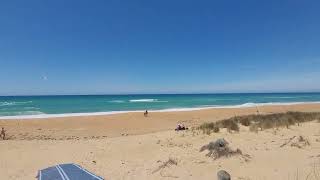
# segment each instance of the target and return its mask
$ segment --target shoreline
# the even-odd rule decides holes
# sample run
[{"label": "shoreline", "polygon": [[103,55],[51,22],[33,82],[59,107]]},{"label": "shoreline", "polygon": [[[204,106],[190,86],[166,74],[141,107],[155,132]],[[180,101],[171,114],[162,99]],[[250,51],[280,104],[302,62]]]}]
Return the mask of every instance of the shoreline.
[{"label": "shoreline", "polygon": [[[210,105],[206,106],[204,105],[199,107],[171,108],[167,109],[151,110],[147,110],[152,113],[167,112],[179,112],[198,111],[202,110],[219,109],[228,109],[249,108],[253,108],[267,106],[284,106],[297,105],[320,104],[319,100],[314,102],[279,102],[257,103],[246,103],[238,105],[222,105],[212,106]],[[135,113],[141,113],[145,111],[146,110],[133,110],[131,111],[112,111],[100,112],[78,113],[73,113],[51,114],[43,114],[29,115],[7,116],[0,116],[0,120],[8,120],[35,119],[43,119],[58,118],[77,117],[98,116],[104,116],[120,114]]]},{"label": "shoreline", "polygon": [[[77,138],[81,139],[95,137],[116,137],[126,135],[134,135],[145,134],[170,130],[174,130],[178,124],[183,124],[189,128],[196,127],[206,122],[214,122],[236,116],[248,115],[257,113],[257,107],[246,107],[236,108],[212,108],[190,111],[150,112],[147,118],[142,112],[133,112],[107,115],[85,116],[65,117],[45,118],[23,119],[0,119],[0,127],[4,127],[6,129],[9,139],[15,139],[22,140],[26,139],[30,140],[37,139],[62,139]],[[259,106],[258,110],[260,114],[281,113],[290,111],[309,112],[320,112],[320,103],[309,103],[307,104],[281,105],[269,105]]]}]

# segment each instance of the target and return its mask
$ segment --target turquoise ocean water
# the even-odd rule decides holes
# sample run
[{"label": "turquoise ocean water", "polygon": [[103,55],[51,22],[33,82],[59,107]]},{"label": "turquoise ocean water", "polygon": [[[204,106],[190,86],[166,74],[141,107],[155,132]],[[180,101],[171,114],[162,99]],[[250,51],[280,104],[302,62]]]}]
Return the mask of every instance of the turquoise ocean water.
[{"label": "turquoise ocean water", "polygon": [[228,107],[247,107],[266,104],[288,104],[297,103],[320,102],[320,93],[253,93],[249,94],[190,94],[150,95],[89,95],[43,96],[0,96],[0,118],[6,118],[10,116],[9,118],[30,117],[52,117],[94,114],[108,114],[131,111],[155,110],[170,111],[180,111],[192,109]]}]

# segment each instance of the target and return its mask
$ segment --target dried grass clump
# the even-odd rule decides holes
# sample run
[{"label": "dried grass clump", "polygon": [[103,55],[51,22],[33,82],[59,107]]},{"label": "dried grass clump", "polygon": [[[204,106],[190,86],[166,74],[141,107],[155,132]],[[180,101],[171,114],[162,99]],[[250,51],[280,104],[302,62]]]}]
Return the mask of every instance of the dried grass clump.
[{"label": "dried grass clump", "polygon": [[291,143],[291,146],[294,147],[301,148],[299,149],[306,147],[306,146],[310,146],[310,143],[308,139],[303,137],[304,136],[298,136],[300,137],[296,138],[296,141]]},{"label": "dried grass clump", "polygon": [[239,131],[239,127],[238,123],[235,118],[232,118],[228,119],[216,122],[216,125],[217,123],[218,127],[223,128],[227,128],[229,132],[230,131],[234,131],[238,132]]},{"label": "dried grass clump", "polygon": [[292,147],[296,147],[301,149],[302,148],[307,147],[305,146],[310,146],[310,143],[308,139],[302,136],[294,136],[290,138],[285,142],[285,143],[280,146],[281,147],[283,147],[289,145]]},{"label": "dried grass clump", "polygon": [[157,169],[152,172],[153,173],[155,173],[167,167],[169,167],[173,165],[177,166],[176,165],[178,164],[176,160],[171,158],[168,158],[170,159],[162,163],[162,165],[160,165]]},{"label": "dried grass clump", "polygon": [[213,132],[217,133],[218,131],[219,133],[220,129],[216,123],[212,122],[213,123],[204,123],[198,127],[198,129],[203,131],[204,134],[208,134],[209,135]]},{"label": "dried grass clump", "polygon": [[204,134],[211,134],[212,132],[217,133],[220,131],[220,128],[226,128],[229,132],[234,131],[238,132],[239,130],[239,126],[235,119],[225,119],[227,120],[217,121],[219,122],[204,123],[198,127],[198,129],[203,131]]},{"label": "dried grass clump", "polygon": [[250,126],[252,123],[254,119],[251,117],[246,118],[242,117],[236,118],[238,119],[238,123],[239,121],[241,125],[246,126]]},{"label": "dried grass clump", "polygon": [[221,157],[229,157],[235,155],[242,155],[242,153],[240,149],[236,149],[235,151],[229,148],[229,143],[224,139],[218,139],[218,140],[210,142],[210,143],[201,147],[200,152],[202,152],[206,150],[207,150],[210,152],[205,156],[212,157],[215,159],[217,159]]}]

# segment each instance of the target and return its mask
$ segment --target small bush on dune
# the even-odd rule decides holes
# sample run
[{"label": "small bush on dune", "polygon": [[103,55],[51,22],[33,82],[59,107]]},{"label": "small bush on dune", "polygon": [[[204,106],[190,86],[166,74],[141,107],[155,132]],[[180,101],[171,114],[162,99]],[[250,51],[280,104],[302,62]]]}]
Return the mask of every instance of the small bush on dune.
[{"label": "small bush on dune", "polygon": [[203,131],[204,134],[208,134],[208,136],[212,132],[216,133],[220,131],[220,128],[227,128],[228,131],[239,131],[239,126],[235,119],[227,119],[225,120],[219,121],[217,122],[205,123],[199,126],[198,129]]},{"label": "small bush on dune", "polygon": [[217,124],[213,122],[211,123],[205,123],[199,126],[198,129],[202,130],[204,134],[208,134],[209,136],[212,132],[216,133],[220,131],[220,130]]},{"label": "small bush on dune", "polygon": [[252,119],[248,117],[249,118],[241,118],[237,121],[239,121],[241,125],[246,126],[250,126],[252,123]]},{"label": "small bush on dune", "polygon": [[217,159],[223,156],[227,156],[227,157],[232,155],[236,153],[241,153],[241,151],[232,151],[229,147],[229,143],[224,139],[218,139],[218,140],[210,142],[210,143],[201,147],[200,152],[207,150],[209,151],[208,154],[205,155],[209,157],[214,157],[214,159]]},{"label": "small bush on dune", "polygon": [[216,126],[217,127],[214,127],[213,131],[214,133],[218,133],[220,130],[220,128]]},{"label": "small bush on dune", "polygon": [[216,126],[215,123],[211,122],[213,123],[204,123],[198,127],[200,128],[198,129],[212,129]]},{"label": "small bush on dune", "polygon": [[234,130],[232,131],[237,131],[238,133],[239,129],[239,126],[237,122],[234,118],[230,118],[232,119],[228,119],[220,121],[217,122],[218,127],[223,128],[227,128],[228,130],[229,131]]},{"label": "small bush on dune", "polygon": [[210,143],[205,145],[201,147],[200,152],[202,152],[206,150],[209,151],[206,155],[206,156],[211,157],[215,158],[213,159],[215,160],[221,157],[229,157],[237,155],[241,155],[245,160],[245,161],[249,161],[250,157],[248,154],[243,155],[241,150],[239,149],[233,150],[229,147],[229,143],[223,138],[222,139],[218,139],[215,141],[210,142]]},{"label": "small bush on dune", "polygon": [[269,129],[274,127],[275,126],[274,122],[270,121],[261,121],[259,124],[262,129]]}]

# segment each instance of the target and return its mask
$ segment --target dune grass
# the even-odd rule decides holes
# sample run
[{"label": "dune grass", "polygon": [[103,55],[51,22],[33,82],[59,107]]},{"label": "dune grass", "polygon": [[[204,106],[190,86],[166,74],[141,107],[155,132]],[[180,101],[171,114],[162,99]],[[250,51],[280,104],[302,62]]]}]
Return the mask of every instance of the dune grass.
[{"label": "dune grass", "polygon": [[279,113],[260,115],[255,115],[237,116],[227,119],[215,122],[205,123],[199,126],[197,129],[202,130],[204,133],[209,134],[213,132],[219,132],[220,128],[227,128],[229,132],[233,131],[238,132],[239,130],[239,124],[249,127],[250,131],[255,131],[273,128],[284,127],[290,128],[289,126],[306,122],[317,120],[320,122],[320,112],[287,112],[285,113]]},{"label": "dune grass", "polygon": [[211,134],[212,132],[216,133],[220,131],[220,128],[227,128],[229,132],[234,131],[239,131],[239,127],[238,122],[233,118],[229,118],[231,119],[227,119],[215,122],[205,123],[204,123],[198,127],[198,129],[203,131],[203,133],[207,134]]}]

